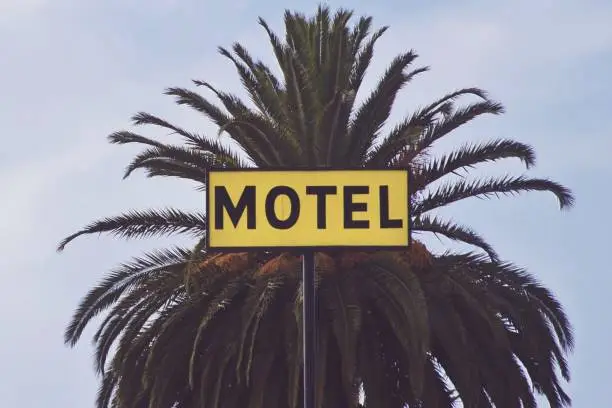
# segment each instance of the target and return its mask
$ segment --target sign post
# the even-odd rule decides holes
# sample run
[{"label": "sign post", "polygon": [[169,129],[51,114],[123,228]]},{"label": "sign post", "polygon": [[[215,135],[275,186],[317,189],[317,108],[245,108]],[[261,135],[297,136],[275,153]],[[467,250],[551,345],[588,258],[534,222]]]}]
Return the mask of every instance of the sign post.
[{"label": "sign post", "polygon": [[317,336],[316,335],[316,304],[315,281],[315,265],[314,252],[311,250],[306,250],[302,256],[302,275],[303,297],[303,370],[304,402],[304,408],[315,408],[315,398],[316,380],[315,365]]},{"label": "sign post", "polygon": [[304,382],[304,408],[315,408],[316,315],[315,270],[315,252],[330,249],[398,249],[408,247],[410,239],[408,170],[404,169],[353,169],[349,170],[329,169],[218,169],[209,171],[206,186],[206,204],[208,219],[206,239],[208,250],[225,252],[262,250],[277,251],[300,249],[302,253]]}]

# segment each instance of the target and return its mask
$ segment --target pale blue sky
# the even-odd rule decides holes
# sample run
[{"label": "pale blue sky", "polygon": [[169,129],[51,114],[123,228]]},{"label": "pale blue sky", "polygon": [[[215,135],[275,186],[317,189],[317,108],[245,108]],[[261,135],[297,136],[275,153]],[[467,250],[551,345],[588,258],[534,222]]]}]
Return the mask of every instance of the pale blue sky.
[{"label": "pale blue sky", "polygon": [[[255,20],[259,14],[280,30],[282,2],[163,0],[0,0],[0,115],[2,146],[0,153],[0,184],[4,191],[0,212],[0,244],[4,252],[0,259],[0,407],[43,408],[92,406],[97,386],[91,363],[90,333],[74,351],[62,345],[63,329],[81,295],[113,265],[160,242],[122,242],[109,238],[90,237],[73,243],[62,256],[55,253],[55,246],[62,237],[95,218],[128,209],[173,205],[183,208],[201,208],[204,199],[182,182],[144,179],[140,174],[122,183],[120,174],[134,150],[107,145],[105,135],[128,126],[130,115],[144,109],[189,127],[217,134],[208,122],[175,105],[161,93],[164,87],[189,85],[190,78],[205,79],[220,87],[238,91],[239,84],[230,65],[216,53],[216,47],[239,39],[257,56],[270,56],[265,37]],[[534,174],[550,176],[574,188],[578,205],[569,213],[558,212],[554,198],[540,194],[488,202],[466,202],[445,212],[475,227],[493,243],[503,257],[527,267],[559,295],[576,327],[577,349],[571,360],[573,379],[568,388],[576,407],[604,406],[609,399],[612,330],[606,310],[612,279],[604,256],[609,250],[608,186],[611,175],[612,93],[612,2],[555,0],[499,2],[426,2],[390,0],[386,2],[348,1],[330,3],[375,16],[375,24],[392,26],[381,41],[371,73],[377,74],[395,54],[413,47],[421,56],[419,63],[432,66],[432,71],[407,87],[393,114],[396,119],[413,107],[458,87],[478,85],[506,104],[506,116],[482,119],[460,131],[449,142],[508,136],[535,145],[540,158]],[[290,7],[312,13],[317,2],[297,1]],[[518,169],[511,163],[502,169]]]}]

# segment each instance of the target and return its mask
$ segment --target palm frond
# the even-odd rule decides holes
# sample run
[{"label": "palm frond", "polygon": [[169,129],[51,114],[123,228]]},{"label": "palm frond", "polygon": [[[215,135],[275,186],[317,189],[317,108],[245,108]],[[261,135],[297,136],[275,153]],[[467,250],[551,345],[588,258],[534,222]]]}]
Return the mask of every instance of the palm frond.
[{"label": "palm frond", "polygon": [[[414,155],[414,150],[426,127],[430,124],[432,119],[421,111],[417,111],[396,126],[392,130],[378,145],[372,146],[363,159],[364,163],[369,167],[379,168],[385,166],[394,167],[398,164],[408,167],[411,162]],[[402,155],[402,162],[398,163],[394,162],[398,155]]]},{"label": "palm frond", "polygon": [[[197,176],[196,181],[205,182],[208,171],[211,168],[218,165],[220,167],[224,164],[222,160],[217,161],[214,155],[210,153],[206,153],[194,148],[166,145],[151,148],[145,150],[136,156],[127,167],[123,177],[126,178],[134,171],[141,168],[148,169],[158,169],[160,164],[169,164],[195,172]],[[190,176],[190,173],[186,172],[185,176]]]},{"label": "palm frond", "polygon": [[535,152],[531,146],[511,140],[494,140],[480,144],[470,144],[462,146],[452,152],[441,157],[430,161],[415,175],[416,185],[414,183],[411,190],[414,192],[420,190],[443,177],[450,174],[457,174],[458,170],[470,168],[482,163],[496,161],[507,158],[517,158],[523,162],[528,169],[535,164]]},{"label": "palm frond", "polygon": [[395,58],[369,97],[357,111],[349,129],[348,150],[346,160],[353,163],[360,163],[378,136],[380,130],[390,115],[391,109],[399,90],[417,74],[428,70],[427,67],[414,70],[408,73],[403,72],[418,56],[415,52],[407,52]]},{"label": "palm frond", "polygon": [[188,250],[178,247],[174,247],[150,252],[123,264],[109,273],[97,286],[91,289],[81,302],[65,332],[65,341],[73,347],[79,339],[86,325],[96,316],[117,301],[124,293],[140,283],[153,280],[156,275],[173,268],[180,267],[186,262],[190,255]]},{"label": "palm frond", "polygon": [[386,315],[394,333],[408,357],[410,384],[414,394],[420,395],[423,387],[421,373],[425,363],[428,340],[427,309],[423,292],[419,282],[414,275],[410,274],[410,266],[396,257],[384,254],[375,255],[372,262],[367,266],[371,277],[369,281],[371,285],[372,295],[377,296],[376,303]]},{"label": "palm frond", "polygon": [[110,135],[108,137],[109,142],[113,144],[121,144],[138,143],[152,146],[157,147],[162,147],[165,145],[162,143],[154,140],[140,135],[133,132],[125,131],[117,131],[119,132],[114,132]]},{"label": "palm frond", "polygon": [[491,114],[498,115],[504,113],[504,108],[502,104],[491,100],[485,100],[483,101],[474,103],[458,109],[432,124],[427,130],[417,144],[415,153],[421,154],[435,142],[461,126],[484,114]]},{"label": "palm frond", "polygon": [[93,222],[74,234],[70,235],[61,241],[58,247],[58,251],[62,251],[66,245],[78,237],[86,234],[107,233],[120,237],[129,239],[176,234],[183,234],[188,233],[194,235],[200,235],[205,233],[206,229],[206,215],[197,213],[186,213],[180,210],[170,208],[162,210],[134,210],[115,217],[109,217]]},{"label": "palm frond", "polygon": [[487,243],[485,239],[475,232],[467,227],[461,226],[451,221],[445,221],[437,217],[421,216],[413,220],[411,227],[414,232],[428,232],[441,235],[452,240],[463,242],[480,248],[487,253],[491,260],[498,261],[498,256],[495,250]]},{"label": "palm frond", "polygon": [[332,329],[335,337],[338,343],[342,367],[342,381],[343,387],[346,397],[350,399],[356,392],[355,376],[357,368],[357,343],[360,333],[362,321],[362,312],[358,295],[358,291],[354,284],[344,277],[337,277],[335,282],[329,282],[325,289],[329,291],[329,295],[324,297],[328,309],[331,313],[332,325]]},{"label": "palm frond", "polygon": [[423,108],[423,112],[428,113],[435,111],[446,104],[450,102],[454,102],[458,98],[463,96],[470,95],[475,96],[487,102],[488,98],[487,92],[479,88],[471,88],[467,88],[459,89],[450,93],[435,101]]},{"label": "palm frond", "polygon": [[205,115],[214,122],[217,126],[222,127],[231,119],[228,115],[224,113],[222,109],[210,102],[201,95],[193,91],[184,88],[176,87],[169,87],[163,92],[167,95],[175,97],[175,102],[179,105],[185,105]]},{"label": "palm frond", "polygon": [[[278,130],[274,123],[260,113],[251,110],[235,95],[220,91],[207,82],[201,81],[194,81],[197,85],[206,87],[214,93],[221,101],[225,108],[233,116],[219,128],[219,133],[226,132],[240,145],[257,166],[261,167],[282,165],[282,161],[279,155],[279,151],[288,150],[289,154],[293,151],[295,145],[288,145],[285,138],[278,134]],[[274,149],[274,143],[279,144],[278,148]],[[228,53],[229,57],[234,58]],[[222,50],[222,53],[228,51]]]},{"label": "palm frond", "polygon": [[447,205],[460,200],[473,197],[483,198],[502,195],[514,195],[522,192],[531,191],[545,191],[553,194],[557,197],[561,210],[572,206],[574,202],[574,198],[570,190],[564,186],[556,182],[546,179],[534,178],[505,176],[500,178],[494,178],[479,180],[461,180],[448,183],[425,195],[424,198],[413,207],[413,215],[417,216],[424,213]]},{"label": "palm frond", "polygon": [[[370,65],[374,52],[374,48],[376,43],[380,38],[389,28],[385,26],[374,32],[365,45],[361,48],[358,48],[360,44],[367,32],[365,29],[359,32],[360,40],[355,42],[355,46],[358,50],[355,64],[351,73],[350,88],[356,91],[360,88],[368,68]],[[371,18],[367,24],[370,25]]]},{"label": "palm frond", "polygon": [[[480,297],[497,310],[498,316],[505,316],[506,322],[511,321],[511,325],[505,324],[511,351],[525,368],[537,392],[544,394],[552,406],[564,407],[569,405],[570,401],[558,382],[556,368],[560,369],[563,376],[569,378],[564,354],[571,348],[573,341],[572,330],[563,311],[558,307],[558,302],[548,293],[540,291],[541,287],[534,278],[525,271],[509,263],[492,263],[480,255],[472,254],[448,254],[437,259],[437,263],[445,274],[451,273],[455,280],[465,288],[479,289]],[[516,368],[507,367],[504,371],[505,375],[514,373],[516,381],[524,382],[522,368],[513,361],[506,360]],[[530,388],[522,390],[524,404],[533,406]],[[502,389],[489,391],[489,397],[499,400]],[[482,355],[485,350],[482,346],[478,349],[478,355]],[[533,335],[541,340],[533,342]],[[455,379],[451,374],[451,378],[456,385]],[[478,337],[470,341],[479,341]],[[546,304],[551,304],[550,310]],[[551,325],[556,325],[555,330]]]},{"label": "palm frond", "polygon": [[[433,142],[451,131],[440,127],[436,128],[435,124],[446,123],[447,128],[454,123],[457,126],[470,120],[477,116],[486,112],[488,107],[490,113],[501,113],[502,109],[498,104],[492,103],[487,100],[485,92],[477,88],[465,88],[453,92],[422,108],[416,110],[393,129],[377,146],[373,146],[364,159],[368,165],[375,167],[390,165],[393,159],[403,152],[403,163],[406,164],[414,160],[416,155],[425,151]],[[464,95],[476,95],[485,101],[453,112],[453,101]]]},{"label": "palm frond", "polygon": [[[238,155],[222,145],[218,142],[210,140],[202,136],[189,132],[158,117],[144,112],[139,112],[132,118],[134,125],[152,125],[171,130],[175,133],[183,137],[187,145],[201,149],[205,152],[209,152],[222,159],[227,162],[232,163],[234,167],[248,167],[247,162]],[[247,160],[252,161],[254,160],[247,155]]]}]

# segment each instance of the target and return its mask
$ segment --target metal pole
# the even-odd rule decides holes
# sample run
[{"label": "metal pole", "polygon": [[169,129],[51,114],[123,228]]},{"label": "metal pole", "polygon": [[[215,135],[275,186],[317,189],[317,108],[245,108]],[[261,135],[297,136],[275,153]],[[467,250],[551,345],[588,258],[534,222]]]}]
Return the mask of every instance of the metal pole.
[{"label": "metal pole", "polygon": [[302,256],[303,301],[303,354],[304,364],[303,368],[304,390],[304,408],[315,408],[315,369],[316,325],[315,271],[314,251],[306,251]]}]

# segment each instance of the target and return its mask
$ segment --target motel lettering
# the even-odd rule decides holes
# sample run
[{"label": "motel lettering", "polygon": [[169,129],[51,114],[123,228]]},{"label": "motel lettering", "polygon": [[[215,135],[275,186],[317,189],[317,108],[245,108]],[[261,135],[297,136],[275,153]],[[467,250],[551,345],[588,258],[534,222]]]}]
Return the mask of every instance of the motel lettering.
[{"label": "motel lettering", "polygon": [[[234,202],[231,198],[225,186],[215,186],[214,197],[214,228],[220,230],[225,228],[226,214],[233,226],[237,228],[241,218],[246,216],[246,228],[252,230],[257,228],[256,212],[258,192],[257,185],[245,186],[238,199]],[[289,186],[281,185],[276,186],[265,192],[265,220],[272,228],[284,230],[293,227],[299,219],[302,209],[302,205],[297,191]],[[348,229],[370,229],[370,221],[355,219],[355,213],[368,213],[368,206],[366,202],[360,200],[360,196],[372,194],[368,185],[350,185],[342,187],[342,206],[343,228]],[[305,187],[304,193],[308,196],[314,196],[316,200],[316,206],[312,211],[316,212],[316,228],[320,230],[326,230],[328,213],[327,198],[338,194],[338,188],[334,186],[313,186]],[[403,228],[403,220],[390,218],[389,186],[381,184],[376,191],[378,202],[378,219],[380,228]],[[275,209],[276,200],[285,196],[289,203],[288,215],[283,218],[278,216]]]}]

